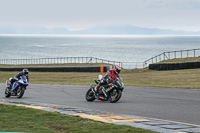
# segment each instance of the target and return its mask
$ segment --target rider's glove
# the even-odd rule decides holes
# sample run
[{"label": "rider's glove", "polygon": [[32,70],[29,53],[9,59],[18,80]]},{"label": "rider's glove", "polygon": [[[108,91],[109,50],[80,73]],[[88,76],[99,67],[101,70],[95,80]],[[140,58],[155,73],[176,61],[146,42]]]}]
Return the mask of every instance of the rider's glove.
[{"label": "rider's glove", "polygon": [[105,80],[106,79],[103,79],[99,81],[101,82],[99,83],[103,84]]},{"label": "rider's glove", "polygon": [[111,78],[109,76],[106,80],[107,83],[110,83],[111,82]]}]

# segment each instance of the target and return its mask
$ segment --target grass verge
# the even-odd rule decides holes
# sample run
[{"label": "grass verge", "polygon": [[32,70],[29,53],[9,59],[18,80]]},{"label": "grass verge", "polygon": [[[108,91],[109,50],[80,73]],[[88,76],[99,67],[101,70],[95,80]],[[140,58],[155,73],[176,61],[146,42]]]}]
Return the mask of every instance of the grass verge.
[{"label": "grass verge", "polygon": [[[200,69],[186,69],[182,70],[166,71],[159,71],[144,69],[139,69],[135,70],[121,70],[123,71],[119,74],[123,79],[125,86],[130,86],[151,87],[158,87],[177,88],[187,88],[200,89]],[[30,84],[56,84],[77,85],[85,85],[94,84],[93,78],[98,78],[98,75],[105,75],[106,73],[98,73],[76,72],[30,72],[29,74],[30,80]],[[0,82],[3,83],[11,77],[12,77],[18,73],[19,72],[8,72],[0,71]]]},{"label": "grass verge", "polygon": [[23,107],[19,107],[11,105],[6,105],[0,104],[0,131],[3,132],[24,132],[45,133],[75,133],[73,132],[80,133],[99,132],[120,133],[150,133],[154,131],[150,131],[136,128],[130,126],[126,126],[109,124],[102,123],[76,117],[62,114],[34,109],[27,108]]},{"label": "grass verge", "polygon": [[182,70],[165,71],[147,70],[138,70],[130,72],[125,72],[121,74],[121,77],[123,77],[123,82],[124,80],[125,85],[132,86],[154,87],[158,87],[177,88],[183,88],[196,89],[200,89],[200,69],[186,69]]},{"label": "grass verge", "polygon": [[[160,71],[144,69],[137,69],[133,70],[121,70],[123,71],[119,74],[123,79],[125,86],[130,86],[151,87],[160,87],[181,88],[187,88],[200,89],[200,69],[186,69],[182,70],[164,71]],[[57,84],[78,85],[87,85],[92,84],[94,83],[93,79],[98,77],[98,75],[104,75],[107,73],[102,73],[76,72],[31,72],[29,73],[30,79],[30,84]],[[104,64],[88,63],[82,64],[76,63],[73,63],[69,64],[52,64],[48,65],[48,64],[39,65],[35,64],[36,65],[0,65],[0,67],[24,67],[45,66],[94,66],[111,65],[109,64]],[[159,63],[176,63],[191,62],[200,61],[200,57],[193,57],[191,58],[187,58],[177,59],[167,60]],[[11,77],[15,76],[18,72],[10,72],[0,71],[0,83],[3,83]]]},{"label": "grass verge", "polygon": [[190,57],[186,58],[180,58],[165,60],[158,63],[158,64],[163,63],[180,63],[193,62],[200,62],[200,57]]}]

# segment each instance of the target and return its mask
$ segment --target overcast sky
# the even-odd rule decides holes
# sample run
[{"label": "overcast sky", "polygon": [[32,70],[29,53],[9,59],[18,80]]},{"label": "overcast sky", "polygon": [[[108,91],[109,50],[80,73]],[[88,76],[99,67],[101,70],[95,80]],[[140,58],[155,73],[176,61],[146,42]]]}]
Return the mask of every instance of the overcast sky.
[{"label": "overcast sky", "polygon": [[135,26],[151,28],[174,29],[189,30],[196,31],[200,31],[200,0],[0,0],[0,26],[34,26],[57,27],[64,27],[70,30],[74,30],[83,29],[98,25],[109,25],[111,24],[116,25],[120,24],[121,25],[127,24]]}]

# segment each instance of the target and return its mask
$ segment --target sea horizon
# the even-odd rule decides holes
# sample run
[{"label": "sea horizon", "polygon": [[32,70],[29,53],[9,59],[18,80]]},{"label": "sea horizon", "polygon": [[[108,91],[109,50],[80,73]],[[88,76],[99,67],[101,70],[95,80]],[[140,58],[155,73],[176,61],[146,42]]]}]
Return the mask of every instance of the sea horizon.
[{"label": "sea horizon", "polygon": [[188,35],[190,34],[186,35],[133,35],[119,34],[120,35],[112,34],[0,34],[0,36],[51,36],[49,37],[54,36],[61,36],[65,37],[67,36],[72,37],[70,36],[74,37],[73,36],[79,37],[77,36],[93,37],[174,37],[172,36],[177,37],[175,36],[179,37],[184,36],[182,37],[187,36],[191,37],[194,36],[200,36],[200,35]]},{"label": "sea horizon", "polygon": [[185,50],[192,49],[198,49],[200,45],[200,35],[110,35],[78,34],[18,34],[0,34],[0,47],[1,45],[0,54],[0,59],[24,59],[47,58],[72,57],[93,57],[112,61],[121,62],[143,62],[155,56],[164,52],[173,51]]}]

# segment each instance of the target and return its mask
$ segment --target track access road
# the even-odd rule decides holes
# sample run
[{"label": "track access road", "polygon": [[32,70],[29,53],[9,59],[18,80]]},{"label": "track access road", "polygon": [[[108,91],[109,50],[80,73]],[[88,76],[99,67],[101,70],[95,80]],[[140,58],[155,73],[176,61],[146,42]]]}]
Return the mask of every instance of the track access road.
[{"label": "track access road", "polygon": [[192,124],[200,125],[200,89],[192,89],[170,88],[144,87],[125,87],[125,89],[120,100],[116,103],[111,103],[107,101],[100,101],[96,100],[93,102],[87,102],[85,99],[85,93],[89,88],[89,84],[88,86],[84,85],[59,85],[37,84],[30,84],[25,92],[24,96],[20,99],[15,97],[5,98],[4,95],[5,88],[5,84],[0,83],[0,100],[11,100],[25,102],[44,103],[61,105],[73,107],[78,107],[85,108],[93,110],[97,110],[114,113],[140,116],[154,118],[173,121]]}]

